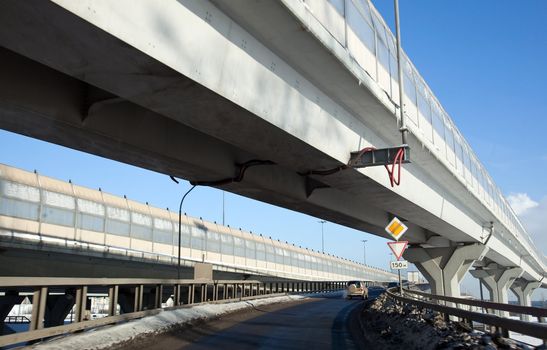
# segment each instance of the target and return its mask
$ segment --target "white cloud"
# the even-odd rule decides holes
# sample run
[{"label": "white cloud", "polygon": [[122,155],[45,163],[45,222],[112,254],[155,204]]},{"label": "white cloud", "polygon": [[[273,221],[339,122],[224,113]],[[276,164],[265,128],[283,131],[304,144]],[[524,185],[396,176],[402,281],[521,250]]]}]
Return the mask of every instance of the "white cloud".
[{"label": "white cloud", "polygon": [[533,241],[539,249],[544,255],[547,251],[547,196],[545,196],[538,203],[534,202],[536,205],[528,208],[519,215],[521,221],[530,234]]},{"label": "white cloud", "polygon": [[517,215],[521,216],[521,214],[525,214],[530,209],[538,207],[539,203],[538,203],[533,200],[525,193],[511,193],[507,198],[509,203]]}]

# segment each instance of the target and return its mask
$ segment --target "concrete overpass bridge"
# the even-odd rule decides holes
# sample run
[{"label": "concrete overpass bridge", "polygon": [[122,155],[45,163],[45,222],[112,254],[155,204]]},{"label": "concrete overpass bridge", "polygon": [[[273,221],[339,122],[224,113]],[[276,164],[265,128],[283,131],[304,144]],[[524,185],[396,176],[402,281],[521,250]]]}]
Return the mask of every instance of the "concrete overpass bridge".
[{"label": "concrete overpass bridge", "polygon": [[213,265],[215,279],[241,279],[272,280],[329,281],[358,280],[380,282],[397,281],[397,276],[390,272],[331,255],[318,252],[231,227],[183,215],[181,222],[181,244],[182,274],[177,274],[178,254],[178,213],[112,195],[99,190],[90,189],[0,164],[0,248],[0,276],[114,278],[194,278],[194,264],[203,262]]},{"label": "concrete overpass bridge", "polygon": [[346,165],[351,153],[367,147],[391,147],[398,144],[398,82],[393,35],[369,1],[342,0],[322,1],[164,1],[161,7],[155,2],[115,1],[74,2],[66,0],[21,2],[13,0],[0,3],[0,60],[3,79],[0,85],[0,126],[5,129],[182,178],[203,183],[385,237],[384,227],[394,215],[404,219],[410,228],[406,236],[412,245],[405,257],[416,264],[438,294],[459,295],[459,283],[469,268],[503,301],[510,286],[516,288],[523,304],[532,289],[544,283],[545,260],[481,163],[407,56],[403,54],[404,100],[413,163],[404,166],[401,186],[392,188],[383,168],[348,169],[324,176],[320,171]]}]

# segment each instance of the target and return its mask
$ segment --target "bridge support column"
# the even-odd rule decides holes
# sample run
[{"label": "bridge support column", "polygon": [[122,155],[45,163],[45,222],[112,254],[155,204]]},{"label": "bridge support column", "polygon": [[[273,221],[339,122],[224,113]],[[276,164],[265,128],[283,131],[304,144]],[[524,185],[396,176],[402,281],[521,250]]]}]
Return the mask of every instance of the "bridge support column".
[{"label": "bridge support column", "polygon": [[[72,309],[76,301],[76,291],[72,290],[66,290],[64,295],[48,295],[46,301],[46,307],[44,321],[44,327],[49,327],[63,325],[66,317]],[[82,304],[80,307],[86,310],[90,303],[88,300],[86,295],[84,300],[82,300]],[[83,312],[85,315],[85,311]]]},{"label": "bridge support column", "polygon": [[[472,270],[471,273],[475,278],[480,278],[489,292],[491,297],[491,301],[498,303],[508,303],[508,291],[513,282],[522,275],[523,270],[519,267],[504,268],[498,267],[496,268],[485,268]],[[500,311],[499,316],[508,317],[508,312],[504,311]]]},{"label": "bridge support column", "polygon": [[460,282],[475,260],[479,260],[483,258],[489,248],[481,244],[473,244],[461,246],[434,248],[412,247],[407,249],[404,254],[405,259],[415,264],[418,269],[426,278],[430,284],[432,293],[445,296],[460,297]]},{"label": "bridge support column", "polygon": [[[531,306],[531,295],[533,291],[541,286],[541,282],[536,281],[532,282],[525,280],[521,279],[517,279],[511,286],[511,290],[515,293],[521,306]],[[520,315],[521,320],[531,322],[531,315]]]},{"label": "bridge support column", "polygon": [[4,331],[4,321],[14,306],[20,304],[24,300],[25,296],[20,296],[17,291],[7,291],[4,296],[0,297],[0,335],[2,335]]}]

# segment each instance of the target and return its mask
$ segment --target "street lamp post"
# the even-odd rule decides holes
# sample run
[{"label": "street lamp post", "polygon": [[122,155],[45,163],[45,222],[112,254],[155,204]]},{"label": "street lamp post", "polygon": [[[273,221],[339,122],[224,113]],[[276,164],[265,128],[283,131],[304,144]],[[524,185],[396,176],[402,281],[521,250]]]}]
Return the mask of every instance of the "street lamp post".
[{"label": "street lamp post", "polygon": [[224,227],[225,223],[225,192],[223,189],[222,194],[222,224]]},{"label": "street lamp post", "polygon": [[[184,201],[186,197],[196,186],[197,185],[193,185],[182,197],[180,202],[178,216],[178,252],[177,273],[177,279],[180,280],[181,268],[181,228],[182,210],[182,206]],[[169,177],[176,183],[179,184],[179,181],[177,180],[172,176]]]},{"label": "street lamp post", "polygon": [[401,44],[400,24],[399,15],[399,5],[398,0],[394,0],[395,23],[396,31],[396,40],[397,46],[396,48],[397,62],[399,93],[399,100],[400,122],[400,129],[402,136],[402,143],[405,144],[407,143],[407,130],[404,112],[404,99],[403,76],[401,58],[402,53]]},{"label": "street lamp post", "polygon": [[369,240],[361,240],[363,243],[363,257],[364,265],[366,265],[366,242]]},{"label": "street lamp post", "polygon": [[321,223],[322,240],[322,253],[324,253],[324,224],[327,222],[324,220],[319,220],[319,223]]}]

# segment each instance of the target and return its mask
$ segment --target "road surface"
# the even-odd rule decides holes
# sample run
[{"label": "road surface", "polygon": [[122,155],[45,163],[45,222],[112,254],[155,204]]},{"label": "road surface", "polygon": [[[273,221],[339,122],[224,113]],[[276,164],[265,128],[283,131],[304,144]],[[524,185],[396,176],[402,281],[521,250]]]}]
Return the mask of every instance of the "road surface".
[{"label": "road surface", "polygon": [[261,306],[250,311],[242,312],[226,315],[217,320],[174,331],[134,343],[127,344],[127,349],[220,349],[273,349],[277,350],[286,349],[355,349],[364,347],[357,320],[358,315],[364,302],[360,300],[347,300],[341,297],[332,297],[312,298],[296,302]]}]

